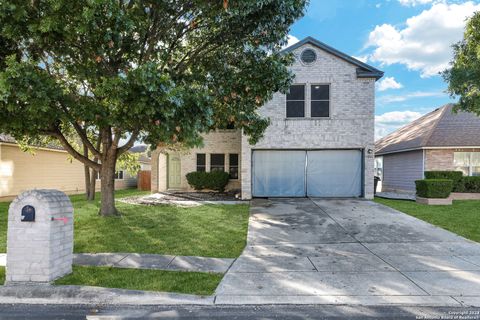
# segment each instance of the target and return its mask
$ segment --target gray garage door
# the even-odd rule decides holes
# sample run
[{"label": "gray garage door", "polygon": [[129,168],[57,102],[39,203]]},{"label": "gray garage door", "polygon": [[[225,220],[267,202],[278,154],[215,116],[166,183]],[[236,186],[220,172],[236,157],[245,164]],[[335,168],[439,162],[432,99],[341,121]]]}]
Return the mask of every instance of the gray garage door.
[{"label": "gray garage door", "polygon": [[306,196],[317,197],[360,197],[362,192],[362,154],[360,150],[330,150],[298,151],[258,150],[253,152],[252,187],[253,196],[260,197],[302,197]]}]

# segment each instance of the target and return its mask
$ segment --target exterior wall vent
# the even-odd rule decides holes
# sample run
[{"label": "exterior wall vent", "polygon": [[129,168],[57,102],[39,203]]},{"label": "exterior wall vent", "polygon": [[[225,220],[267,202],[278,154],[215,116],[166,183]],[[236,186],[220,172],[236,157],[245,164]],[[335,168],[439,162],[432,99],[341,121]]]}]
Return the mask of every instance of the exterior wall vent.
[{"label": "exterior wall vent", "polygon": [[301,54],[301,61],[306,64],[311,64],[315,62],[317,57],[315,52],[313,49],[307,48],[309,49],[305,49]]}]

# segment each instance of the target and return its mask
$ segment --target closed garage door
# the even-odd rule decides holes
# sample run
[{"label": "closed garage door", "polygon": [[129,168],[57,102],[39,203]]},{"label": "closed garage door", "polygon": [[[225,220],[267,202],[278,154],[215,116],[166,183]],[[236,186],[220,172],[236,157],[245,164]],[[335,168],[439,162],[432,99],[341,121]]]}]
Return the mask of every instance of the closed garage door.
[{"label": "closed garage door", "polygon": [[253,152],[252,185],[253,196],[260,197],[302,197],[306,196],[317,197],[360,197],[362,192],[362,154],[360,150],[330,150],[298,151],[258,150]]}]

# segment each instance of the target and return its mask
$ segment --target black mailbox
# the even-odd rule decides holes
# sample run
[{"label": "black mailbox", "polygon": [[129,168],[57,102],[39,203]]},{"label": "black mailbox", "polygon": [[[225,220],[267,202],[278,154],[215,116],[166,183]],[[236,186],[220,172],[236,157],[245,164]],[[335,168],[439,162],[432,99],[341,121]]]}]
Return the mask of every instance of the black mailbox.
[{"label": "black mailbox", "polygon": [[34,222],[35,220],[35,209],[33,206],[27,205],[22,208],[21,217],[21,221],[24,222]]}]

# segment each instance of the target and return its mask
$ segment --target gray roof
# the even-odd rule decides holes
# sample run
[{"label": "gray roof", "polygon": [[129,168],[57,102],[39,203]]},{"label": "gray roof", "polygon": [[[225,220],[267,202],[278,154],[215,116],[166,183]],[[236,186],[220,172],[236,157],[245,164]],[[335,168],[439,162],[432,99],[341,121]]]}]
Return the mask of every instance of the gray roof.
[{"label": "gray roof", "polygon": [[9,135],[1,133],[0,134],[0,142],[9,143],[16,143],[15,139]]},{"label": "gray roof", "polygon": [[300,47],[308,43],[321,49],[333,55],[354,65],[358,67],[357,70],[357,77],[362,78],[374,78],[377,80],[384,76],[384,72],[377,69],[348,55],[312,37],[306,37],[300,41],[288,47],[281,52],[291,52]]},{"label": "gray roof", "polygon": [[418,149],[429,147],[480,147],[480,117],[472,113],[463,112],[453,113],[454,104],[448,104],[431,112],[386,136],[375,143],[375,151],[377,155],[399,152]]}]

